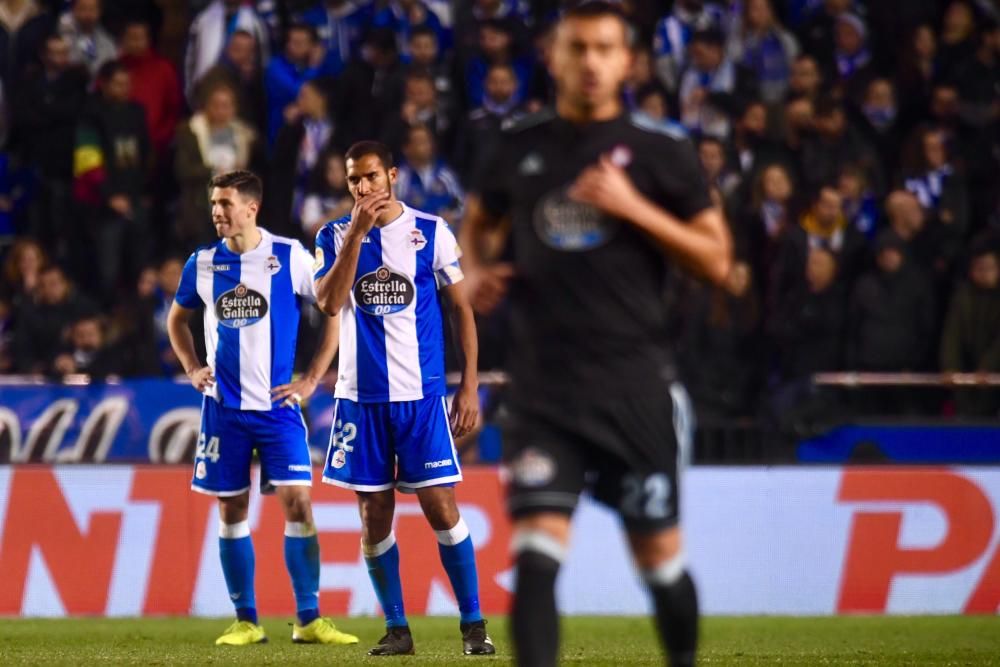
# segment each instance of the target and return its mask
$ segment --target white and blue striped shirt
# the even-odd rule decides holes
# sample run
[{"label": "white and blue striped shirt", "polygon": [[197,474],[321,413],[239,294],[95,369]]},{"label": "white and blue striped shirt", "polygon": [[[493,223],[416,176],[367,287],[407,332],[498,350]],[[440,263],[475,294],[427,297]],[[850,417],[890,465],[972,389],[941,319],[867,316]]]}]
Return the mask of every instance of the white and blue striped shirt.
[{"label": "white and blue striped shirt", "polygon": [[312,258],[298,241],[274,235],[260,228],[262,238],[258,247],[242,254],[231,252],[222,240],[193,252],[185,265],[176,297],[177,304],[192,310],[204,305],[204,324],[208,366],[212,369],[217,382],[206,393],[227,407],[249,410],[272,410],[271,388],[291,381],[302,298],[315,302],[311,271]]},{"label": "white and blue striped shirt", "polygon": [[[459,263],[460,252],[453,234],[442,218],[418,211],[403,204],[403,212],[398,218],[382,227],[374,227],[363,240],[351,292],[341,312],[339,371],[335,397],[366,403],[409,401],[445,395],[443,320],[438,288],[463,279]],[[324,225],[317,236],[314,280],[318,280],[331,270],[351,223],[348,216]]]}]

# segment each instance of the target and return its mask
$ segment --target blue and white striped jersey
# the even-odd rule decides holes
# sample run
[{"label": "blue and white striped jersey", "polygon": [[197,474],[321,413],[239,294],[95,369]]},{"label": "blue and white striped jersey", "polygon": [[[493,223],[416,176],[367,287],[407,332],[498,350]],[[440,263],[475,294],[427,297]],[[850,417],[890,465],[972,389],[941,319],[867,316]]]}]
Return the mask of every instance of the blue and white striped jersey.
[{"label": "blue and white striped jersey", "polygon": [[274,235],[261,228],[262,240],[256,248],[243,254],[232,253],[222,240],[194,252],[185,264],[176,298],[178,305],[191,309],[205,305],[204,322],[207,362],[217,381],[207,393],[227,407],[249,410],[272,410],[271,387],[290,382],[292,375],[302,297],[315,302],[311,271],[312,258],[298,241]]},{"label": "blue and white striped jersey", "polygon": [[[341,313],[339,370],[335,396],[359,402],[398,402],[445,395],[443,322],[438,288],[461,280],[463,276],[459,264],[460,251],[453,233],[442,219],[403,205],[402,215],[382,228],[374,227],[363,240],[350,296]],[[318,280],[331,270],[350,225],[350,217],[346,216],[324,226],[317,235],[314,279]]]}]

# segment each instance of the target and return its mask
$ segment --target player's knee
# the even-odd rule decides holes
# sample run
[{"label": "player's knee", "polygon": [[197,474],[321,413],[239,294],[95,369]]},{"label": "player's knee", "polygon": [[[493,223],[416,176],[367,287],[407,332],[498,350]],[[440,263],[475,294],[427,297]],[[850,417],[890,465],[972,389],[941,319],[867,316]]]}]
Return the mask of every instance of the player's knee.
[{"label": "player's knee", "polygon": [[453,489],[448,487],[430,487],[418,490],[418,496],[424,515],[434,531],[446,531],[451,529],[459,523],[461,517],[455,499]]},{"label": "player's knee", "polygon": [[511,541],[511,550],[516,562],[520,565],[549,570],[556,571],[566,559],[568,552],[568,535],[558,535],[556,531],[547,530],[542,526],[520,523],[515,528]]},{"label": "player's knee", "polygon": [[241,494],[237,496],[219,498],[219,506],[220,518],[224,524],[236,524],[246,520],[248,515],[249,499],[249,494]]},{"label": "player's knee", "polygon": [[283,498],[282,502],[286,520],[292,522],[302,522],[306,523],[311,522],[311,503],[308,494],[294,494]]},{"label": "player's knee", "polygon": [[633,534],[629,536],[636,565],[644,574],[648,582],[651,577],[658,580],[664,579],[658,583],[670,584],[670,580],[678,578],[684,571],[684,557],[681,542],[681,535],[679,529],[674,528],[669,530],[651,534]]},{"label": "player's knee", "polygon": [[390,533],[394,511],[394,493],[391,489],[388,494],[384,492],[370,493],[358,493],[358,498],[364,538],[368,543],[374,543],[382,540]]}]

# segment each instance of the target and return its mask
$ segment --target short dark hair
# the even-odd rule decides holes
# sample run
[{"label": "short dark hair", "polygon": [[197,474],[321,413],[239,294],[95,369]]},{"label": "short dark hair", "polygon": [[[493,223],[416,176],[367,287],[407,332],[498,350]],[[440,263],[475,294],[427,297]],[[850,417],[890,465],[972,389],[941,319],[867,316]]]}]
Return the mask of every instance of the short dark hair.
[{"label": "short dark hair", "polygon": [[394,166],[394,162],[392,153],[386,145],[380,142],[371,140],[363,140],[356,143],[349,147],[345,154],[345,160],[352,160],[356,161],[367,155],[374,155],[378,157],[383,167],[387,170]]},{"label": "short dark hair", "polygon": [[121,72],[128,73],[128,69],[121,60],[112,60],[103,64],[98,70],[95,77],[96,81],[101,85],[107,84],[115,75]]},{"label": "short dark hair", "polygon": [[637,32],[629,16],[618,2],[603,0],[583,0],[568,8],[563,14],[563,20],[577,18],[584,19],[611,16],[620,20],[625,30],[626,43],[631,49],[637,44]]},{"label": "short dark hair", "polygon": [[689,44],[701,43],[719,48],[723,47],[725,42],[725,35],[719,28],[709,28],[698,30],[692,34]]},{"label": "short dark hair", "polygon": [[259,202],[262,200],[263,192],[263,186],[260,178],[254,173],[248,170],[237,170],[230,172],[220,174],[212,178],[209,183],[209,188],[234,188],[238,193],[246,198]]}]

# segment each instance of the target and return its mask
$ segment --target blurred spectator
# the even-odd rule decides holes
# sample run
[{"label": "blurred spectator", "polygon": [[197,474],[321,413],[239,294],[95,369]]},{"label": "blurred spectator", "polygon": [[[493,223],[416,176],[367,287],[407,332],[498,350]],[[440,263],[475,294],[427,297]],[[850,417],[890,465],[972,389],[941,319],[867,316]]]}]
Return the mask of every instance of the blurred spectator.
[{"label": "blurred spectator", "polygon": [[800,392],[802,388],[799,383],[807,382],[813,373],[842,369],[843,338],[846,305],[842,281],[837,280],[838,261],[831,252],[821,248],[811,248],[801,274],[797,274],[794,285],[782,299],[778,312],[770,322],[772,341],[777,357],[776,361],[779,376],[786,385],[785,391]]},{"label": "blurred spectator", "polygon": [[750,266],[745,262],[736,260],[723,287],[711,287],[690,281],[691,292],[682,299],[684,329],[680,342],[682,352],[678,357],[686,385],[698,410],[699,420],[754,415],[763,370],[760,334],[761,312]]},{"label": "blurred spectator", "polygon": [[233,33],[218,64],[209,69],[197,83],[195,97],[191,102],[193,108],[198,108],[204,105],[206,92],[214,90],[221,85],[228,86],[237,94],[237,115],[255,130],[260,138],[266,136],[266,120],[267,102],[261,65],[257,60],[256,40],[251,33],[240,30]]},{"label": "blurred spectator", "polygon": [[768,137],[768,126],[767,109],[761,101],[751,101],[744,106],[736,121],[730,144],[732,160],[737,167],[741,178],[749,182],[763,166],[779,160],[789,160],[790,158],[782,148]]},{"label": "blurred spectator", "polygon": [[820,101],[816,108],[813,123],[813,131],[805,136],[800,155],[800,172],[803,177],[803,184],[807,191],[812,191],[827,183],[835,182],[841,170],[848,165],[853,165],[862,169],[873,192],[880,196],[884,191],[881,164],[876,153],[864,140],[858,131],[849,124],[845,111],[840,103],[828,98]]},{"label": "blurred spectator", "polygon": [[387,118],[383,131],[383,140],[394,154],[399,154],[405,142],[409,126],[418,125],[426,126],[432,133],[435,145],[440,153],[447,155],[451,153],[454,131],[453,120],[437,102],[437,94],[432,77],[426,70],[411,70],[405,78],[403,102],[399,114]]},{"label": "blurred spectator", "polygon": [[961,114],[966,123],[974,127],[982,128],[1000,119],[998,104],[1000,97],[1000,24],[992,23],[981,27],[975,39],[976,48],[974,55],[968,58],[956,67],[955,80],[961,100]]},{"label": "blurred spectator", "polygon": [[795,98],[806,98],[813,101],[817,100],[823,90],[823,75],[817,61],[812,55],[800,54],[794,61],[791,66],[788,90],[788,96]]},{"label": "blurred spectator", "polygon": [[833,80],[837,72],[837,67],[835,59],[835,36],[837,19],[844,13],[852,10],[853,0],[823,0],[822,5],[811,12],[798,30],[799,42],[805,52],[816,58],[825,77],[829,80]]},{"label": "blurred spectator", "polygon": [[0,279],[0,300],[6,303],[14,314],[26,303],[31,301],[38,286],[41,272],[47,264],[48,260],[42,247],[38,242],[28,237],[23,237],[14,243],[7,253],[3,263],[3,270]]},{"label": "blurred spectator", "polygon": [[90,237],[93,247],[76,249],[74,265],[82,276],[92,276],[94,288],[106,305],[113,303],[123,270],[131,270],[131,279],[145,263],[150,235],[146,194],[151,161],[150,140],[146,127],[146,118],[140,105],[131,101],[131,76],[123,63],[112,61],[102,66],[97,79],[97,93],[86,109],[78,130],[78,151],[83,153],[96,147],[102,157],[104,174],[91,218]]},{"label": "blurred spectator", "polygon": [[624,86],[623,93],[627,108],[634,109],[639,105],[638,98],[639,91],[643,91],[655,88],[663,91],[664,101],[668,94],[655,76],[652,53],[647,48],[637,48],[634,53],[630,72]]},{"label": "blurred spectator", "polygon": [[924,130],[919,136],[920,156],[917,169],[911,169],[904,181],[905,188],[915,196],[923,208],[932,216],[932,227],[937,243],[943,251],[943,256],[949,264],[957,257],[968,226],[968,198],[964,178],[952,165],[943,132],[933,128]]},{"label": "blurred spectator", "polygon": [[410,34],[417,28],[429,29],[433,32],[439,43],[447,42],[448,35],[437,14],[422,0],[389,0],[375,15],[372,22],[375,27],[389,27],[396,35],[400,51],[405,56],[409,56],[408,49]]},{"label": "blurred spectator", "polygon": [[178,128],[174,171],[180,190],[178,216],[175,225],[175,235],[183,249],[192,248],[197,245],[209,242],[216,236],[210,224],[211,216],[207,193],[208,182],[216,174],[241,169],[259,170],[264,164],[263,146],[255,130],[236,117],[236,93],[227,84],[219,84],[213,89],[206,91],[204,106]]},{"label": "blurred spectator", "polygon": [[95,378],[102,379],[110,375],[121,375],[121,353],[108,343],[105,323],[97,315],[88,315],[72,323],[69,328],[67,343],[62,347],[53,361],[51,370],[55,375],[64,376],[71,374],[87,374]]},{"label": "blurred spectator", "polygon": [[942,78],[951,79],[961,65],[973,57],[976,49],[975,42],[975,11],[972,4],[969,0],[952,0],[947,6],[944,13],[941,34],[939,54],[939,61]]},{"label": "blurred spectator", "polygon": [[504,23],[504,30],[511,34],[516,49],[522,49],[528,44],[526,26],[530,18],[529,3],[525,0],[473,0],[469,2],[452,3],[456,11],[453,32],[456,54],[459,61],[464,63],[475,53],[480,36],[480,27],[487,22]]},{"label": "blurred spectator", "polygon": [[723,200],[727,200],[740,185],[740,177],[738,173],[731,169],[727,163],[725,147],[722,141],[713,137],[704,137],[697,144],[700,164],[707,183],[711,187],[717,188]]},{"label": "blurred spectator", "polygon": [[485,104],[485,84],[489,71],[496,65],[508,65],[514,74],[517,83],[516,96],[518,103],[523,102],[527,97],[528,89],[532,76],[532,64],[530,59],[516,53],[514,41],[508,22],[500,20],[489,20],[481,23],[479,27],[479,37],[477,53],[469,60],[465,70],[465,88],[467,108],[474,108]]},{"label": "blurred spectator", "polygon": [[38,65],[46,37],[51,30],[53,19],[36,0],[0,0],[0,76],[6,88],[11,89],[19,80],[29,65]]},{"label": "blurred spectator", "polygon": [[695,33],[708,30],[723,30],[725,17],[723,9],[715,3],[698,0],[676,0],[672,11],[657,23],[654,34],[653,49],[656,59],[656,70],[661,82],[669,91],[676,91],[680,85],[680,75],[687,63],[689,52],[689,42]]},{"label": "blurred spectator", "polygon": [[72,218],[70,191],[72,177],[75,128],[81,111],[86,101],[87,73],[82,67],[69,64],[69,48],[64,39],[56,35],[46,37],[41,68],[29,71],[12,102],[16,137],[24,161],[35,168],[37,188],[28,234],[51,243],[50,250],[56,257],[64,257],[68,238],[69,222]]},{"label": "blurred spectator", "polygon": [[143,22],[131,21],[125,26],[121,41],[121,62],[129,72],[131,83],[131,99],[144,107],[151,147],[158,162],[165,157],[172,142],[180,116],[182,104],[181,93],[174,66],[165,58],[158,54],[152,45],[149,25]]},{"label": "blurred spectator", "polygon": [[741,65],[736,64],[725,57],[723,35],[720,30],[709,30],[696,33],[691,37],[689,45],[689,61],[681,73],[678,94],[678,101],[681,123],[697,136],[708,135],[725,139],[729,134],[731,125],[730,118],[737,113],[744,103],[754,97],[757,84],[751,71]]},{"label": "blurred spectator", "polygon": [[776,163],[764,167],[755,177],[749,204],[728,218],[735,222],[733,233],[736,254],[748,258],[755,285],[761,300],[769,299],[765,305],[770,316],[777,304],[772,299],[772,275],[785,237],[793,224],[792,200],[794,192],[792,178],[784,164]]},{"label": "blurred spectator", "polygon": [[912,117],[926,109],[935,77],[940,75],[937,59],[937,37],[931,25],[919,25],[904,44],[903,50],[898,62],[894,79],[898,87],[899,109]]},{"label": "blurred spectator", "polygon": [[902,141],[902,134],[899,119],[899,111],[893,86],[889,80],[884,78],[874,78],[868,84],[857,115],[857,128],[877,152],[881,169],[881,180],[886,183],[896,171],[898,156]]},{"label": "blurred spectator", "polygon": [[379,136],[385,119],[399,112],[402,104],[404,68],[400,62],[394,34],[390,30],[377,28],[370,31],[365,38],[360,58],[351,62],[340,76],[334,116],[344,145]]},{"label": "blurred spectator", "polygon": [[[1000,257],[995,242],[981,237],[971,247],[967,280],[959,283],[953,291],[941,341],[941,370],[947,373],[970,372],[977,373],[1000,372]],[[956,411],[959,415],[973,417],[996,417],[1000,408],[1000,393],[994,389],[973,388],[955,390]]]},{"label": "blurred spectator", "polygon": [[15,371],[23,373],[41,373],[46,371],[60,348],[69,325],[82,317],[95,313],[96,309],[86,298],[79,294],[68,280],[62,269],[53,264],[41,270],[35,300],[23,304],[16,316],[18,322],[13,345]]},{"label": "blurred spectator", "polygon": [[117,56],[117,46],[109,34],[101,24],[101,0],[73,0],[71,9],[61,15],[58,26],[58,32],[66,41],[70,48],[70,62],[85,66],[93,77],[101,66]]},{"label": "blurred spectator", "polygon": [[314,239],[320,228],[328,222],[349,214],[353,208],[354,201],[347,187],[345,159],[339,150],[328,149],[318,163],[314,171],[313,182],[308,189],[303,201],[300,218],[303,231],[306,239]]},{"label": "blurred spectator", "polygon": [[[935,331],[934,292],[925,271],[910,258],[906,242],[891,230],[885,230],[877,236],[874,250],[875,268],[862,275],[854,287],[849,308],[846,366],[852,370],[871,371],[918,371],[926,369]],[[871,397],[889,397],[885,393],[879,392]],[[879,405],[884,410],[893,406]]]},{"label": "blurred spectator", "polygon": [[799,52],[797,41],[775,18],[771,0],[744,0],[738,25],[730,32],[727,50],[729,59],[746,67],[754,73],[759,83],[759,95],[766,103],[774,103],[783,99],[789,84],[791,66]]},{"label": "blurred spectator", "polygon": [[290,105],[286,113],[286,123],[282,128],[275,143],[271,164],[271,177],[265,205],[269,229],[279,234],[292,235],[301,233],[301,212],[305,196],[317,165],[322,154],[333,147],[340,146],[339,137],[334,135],[334,127],[329,114],[329,93],[318,80],[304,82],[299,91],[295,104]]},{"label": "blurred spectator", "polygon": [[267,66],[264,78],[267,96],[268,109],[267,113],[268,143],[272,147],[279,131],[286,120],[286,114],[291,113],[303,83],[323,75],[324,50],[317,38],[315,29],[305,24],[297,24],[290,27],[287,32],[284,53],[273,57]]},{"label": "blurred spectator", "polygon": [[844,215],[841,195],[835,187],[828,185],[819,189],[813,198],[811,205],[801,216],[798,225],[789,228],[780,247],[775,270],[777,271],[772,302],[780,304],[786,295],[799,284],[812,249],[821,249],[830,253],[836,260],[839,281],[843,282],[845,288],[849,288],[863,267],[866,254],[866,246],[863,235],[850,225]]},{"label": "blurred spectator", "polygon": [[412,71],[424,70],[432,77],[436,92],[437,104],[441,112],[452,118],[456,112],[459,102],[453,82],[454,66],[449,53],[443,52],[437,36],[433,30],[425,26],[418,26],[410,32],[408,48],[408,61]]},{"label": "blurred spectator", "polygon": [[258,62],[264,63],[268,61],[270,40],[267,27],[252,7],[244,4],[242,0],[214,0],[194,18],[189,29],[184,66],[185,91],[189,100],[193,99],[194,87],[198,80],[219,61],[231,36],[238,30],[246,31],[255,37],[259,55]]},{"label": "blurred spectator", "polygon": [[664,128],[679,136],[686,136],[688,130],[670,118],[668,101],[666,91],[656,82],[652,82],[636,90],[634,94],[636,106],[634,112],[637,116],[645,119],[658,128]]},{"label": "blurred spectator", "polygon": [[841,83],[845,85],[845,90],[849,92],[853,90],[852,86],[856,86],[858,81],[863,83],[870,72],[871,56],[867,43],[868,37],[867,27],[861,18],[852,13],[846,12],[839,15],[836,20],[834,37],[835,47],[834,57],[837,77]]},{"label": "blurred spectator", "polygon": [[300,14],[296,20],[314,27],[325,51],[323,69],[333,75],[339,74],[355,56],[361,46],[363,38],[370,28],[374,14],[372,2],[347,0],[319,0],[310,8]]},{"label": "blurred spectator", "polygon": [[399,166],[394,190],[397,198],[416,209],[444,218],[450,225],[455,226],[460,220],[464,196],[458,177],[455,173],[436,152],[435,139],[430,129],[422,125],[415,125],[409,128],[403,147],[404,162]]},{"label": "blurred spectator", "polygon": [[457,167],[467,178],[474,166],[477,155],[499,137],[500,128],[506,119],[514,117],[520,113],[517,95],[517,82],[513,69],[507,65],[495,65],[490,68],[485,85],[486,91],[482,106],[470,112],[458,136],[454,162]]},{"label": "blurred spectator", "polygon": [[861,169],[848,165],[841,172],[838,178],[838,191],[841,195],[843,212],[848,224],[868,239],[873,240],[877,232],[876,226],[879,214],[877,201],[868,188],[864,173]]},{"label": "blurred spectator", "polygon": [[170,345],[166,328],[166,319],[175,297],[178,288],[183,267],[183,261],[176,257],[167,257],[156,269],[146,268],[137,290],[140,301],[138,318],[133,315],[131,319],[142,319],[137,332],[142,336],[135,336],[137,357],[148,355],[155,355],[155,361],[143,360],[142,366],[148,366],[150,372],[165,375],[170,377],[183,374],[183,370]]}]

